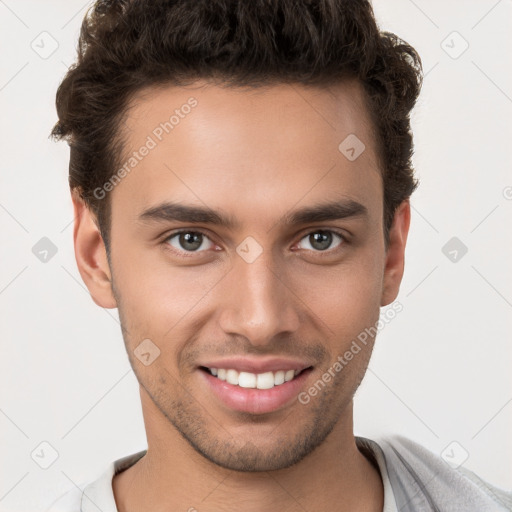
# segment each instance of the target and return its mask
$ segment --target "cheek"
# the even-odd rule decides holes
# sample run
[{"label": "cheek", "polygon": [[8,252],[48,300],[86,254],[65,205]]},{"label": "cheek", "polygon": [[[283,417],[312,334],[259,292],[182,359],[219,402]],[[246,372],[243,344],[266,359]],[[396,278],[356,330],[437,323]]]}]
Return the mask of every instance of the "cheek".
[{"label": "cheek", "polygon": [[[324,377],[329,379],[328,388],[329,392],[324,399],[339,404],[354,393],[363,378],[371,356],[375,339],[375,330],[380,314],[381,276],[375,269],[375,265],[368,265],[359,259],[357,265],[336,268],[321,280],[321,286],[313,274],[304,283],[310,291],[307,304],[321,320],[320,324],[326,337],[325,342],[329,352],[329,359],[319,373]],[[336,406],[332,410],[339,410]]]},{"label": "cheek", "polygon": [[380,308],[380,301],[382,290],[382,270],[374,257],[361,254],[352,261],[331,267],[311,266],[295,274],[295,283],[297,294],[317,317],[328,326],[331,332],[345,339],[347,335],[356,335],[367,326],[372,325],[378,319]]},{"label": "cheek", "polygon": [[127,250],[117,254],[112,254],[113,273],[116,291],[120,298],[119,309],[123,311],[123,316],[130,333],[136,333],[137,337],[147,337],[162,341],[170,337],[190,322],[183,322],[184,319],[192,319],[202,308],[203,302],[208,301],[208,293],[221,283],[222,277],[228,269],[213,266],[174,266],[166,256],[164,249],[155,247],[151,250]]}]

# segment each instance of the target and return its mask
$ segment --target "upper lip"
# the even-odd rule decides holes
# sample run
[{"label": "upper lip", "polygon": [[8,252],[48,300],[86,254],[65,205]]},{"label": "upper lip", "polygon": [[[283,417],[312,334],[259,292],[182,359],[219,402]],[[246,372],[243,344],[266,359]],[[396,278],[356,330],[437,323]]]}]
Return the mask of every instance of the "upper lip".
[{"label": "upper lip", "polygon": [[234,357],[224,359],[212,360],[202,363],[199,366],[210,368],[234,369],[240,372],[259,373],[263,373],[271,371],[274,372],[281,370],[297,370],[301,371],[313,365],[307,362],[295,360],[287,358],[255,358]]}]

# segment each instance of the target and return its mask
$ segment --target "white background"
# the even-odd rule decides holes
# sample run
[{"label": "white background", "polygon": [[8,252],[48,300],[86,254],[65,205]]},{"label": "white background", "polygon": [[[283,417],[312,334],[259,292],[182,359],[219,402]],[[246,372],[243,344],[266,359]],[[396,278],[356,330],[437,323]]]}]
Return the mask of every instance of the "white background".
[{"label": "white background", "polygon": [[[356,434],[375,438],[396,432],[413,439],[439,454],[455,440],[454,457],[469,455],[464,465],[495,485],[512,489],[512,338],[512,199],[511,148],[512,142],[511,1],[378,0],[373,4],[381,29],[395,32],[420,51],[426,76],[421,97],[413,116],[416,150],[414,161],[421,184],[412,200],[413,214],[404,279],[399,298],[404,310],[380,333],[367,376],[356,396]],[[87,5],[81,1],[0,0],[0,109],[1,171],[0,204],[1,239],[0,296],[1,326],[0,417],[2,476],[0,483],[0,511],[44,510],[55,497],[74,485],[97,478],[111,461],[146,447],[137,383],[126,356],[116,310],[102,310],[93,303],[77,271],[72,244],[72,209],[67,183],[68,145],[47,139],[56,118],[54,99],[57,86],[74,58],[79,27]],[[30,455],[45,440],[60,454],[48,469],[41,469]],[[48,237],[59,251],[44,264],[31,251],[41,237]],[[469,249],[455,264],[441,250],[455,236]],[[31,48],[45,36],[45,49],[52,47],[47,31],[58,44],[58,49],[44,60]],[[464,46],[464,39],[470,46],[458,58],[454,58]],[[52,450],[42,447],[47,458]]]}]

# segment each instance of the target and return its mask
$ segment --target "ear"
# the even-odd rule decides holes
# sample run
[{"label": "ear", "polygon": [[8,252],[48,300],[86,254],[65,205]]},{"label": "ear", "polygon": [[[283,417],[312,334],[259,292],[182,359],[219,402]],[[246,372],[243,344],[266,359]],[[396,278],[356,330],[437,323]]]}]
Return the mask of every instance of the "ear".
[{"label": "ear", "polygon": [[381,306],[385,306],[393,302],[396,298],[398,294],[404,270],[405,252],[406,243],[410,224],[410,204],[407,199],[400,204],[395,213],[389,236],[389,244],[386,253],[386,257],[383,281],[383,285],[381,301]]},{"label": "ear", "polygon": [[91,295],[94,302],[99,306],[105,308],[117,308],[112,286],[112,279],[104,242],[98,227],[96,217],[75,189],[72,190],[72,198],[75,216],[74,231],[74,247],[76,260],[80,274]]}]

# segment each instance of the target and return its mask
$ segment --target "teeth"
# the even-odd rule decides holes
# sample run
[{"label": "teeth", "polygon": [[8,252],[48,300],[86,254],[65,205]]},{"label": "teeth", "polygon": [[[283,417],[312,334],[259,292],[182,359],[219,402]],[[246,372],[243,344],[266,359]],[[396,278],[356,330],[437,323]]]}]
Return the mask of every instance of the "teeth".
[{"label": "teeth", "polygon": [[284,383],[285,381],[285,371],[277,371],[274,375],[274,381],[275,385],[279,385]]},{"label": "teeth", "polygon": [[[256,388],[257,381],[257,377],[255,374],[246,372],[240,372],[238,379],[238,384],[240,387],[249,388]],[[236,370],[231,370],[234,371]]]},{"label": "teeth", "polygon": [[259,389],[268,389],[273,388],[275,384],[275,380],[274,373],[272,372],[265,372],[267,373],[258,374],[257,377],[257,382],[256,387]]},{"label": "teeth", "polygon": [[233,369],[228,369],[226,372],[226,382],[227,382],[233,385],[238,385],[239,383],[239,375],[237,371]]},{"label": "teeth", "polygon": [[274,372],[267,372],[259,374],[256,374],[248,372],[239,372],[233,369],[209,368],[211,374],[222,380],[227,382],[233,385],[237,385],[244,388],[269,389],[275,386],[281,385],[285,382],[291,381],[294,377],[300,373],[300,370],[281,370]]}]

